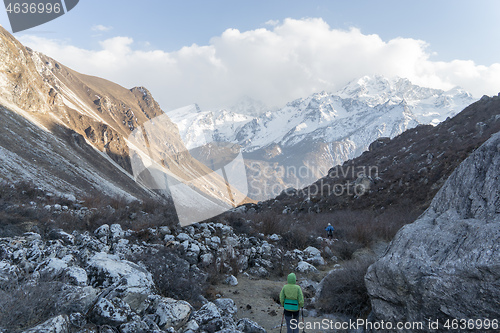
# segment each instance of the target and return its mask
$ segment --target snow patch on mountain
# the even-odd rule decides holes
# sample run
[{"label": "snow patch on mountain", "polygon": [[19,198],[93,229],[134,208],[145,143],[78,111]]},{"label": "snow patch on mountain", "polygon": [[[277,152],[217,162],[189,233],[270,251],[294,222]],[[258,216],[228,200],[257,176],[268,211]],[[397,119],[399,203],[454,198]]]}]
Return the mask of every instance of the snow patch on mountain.
[{"label": "snow patch on mountain", "polygon": [[[320,92],[307,97],[298,99],[277,110],[265,112],[256,117],[225,110],[213,111],[200,111],[197,106],[191,106],[168,114],[177,125],[186,146],[190,149],[212,141],[225,141],[238,144],[248,160],[247,167],[249,174],[249,184],[263,169],[270,168],[274,170],[279,166],[292,170],[308,169],[308,176],[298,180],[294,175],[288,175],[288,181],[293,180],[293,187],[302,187],[308,185],[319,177],[325,176],[328,169],[347,160],[354,158],[366,151],[372,142],[381,137],[393,138],[407,130],[421,124],[436,125],[449,117],[454,116],[476,100],[471,94],[458,87],[447,91],[422,87],[412,84],[409,80],[401,78],[388,78],[380,76],[366,76],[348,84],[336,93]],[[285,179],[275,179],[262,182],[271,187],[278,185],[286,188],[289,185]],[[259,168],[249,166],[252,162],[264,162]],[[268,190],[256,189],[256,193],[275,193]],[[255,175],[251,176],[252,170],[257,170]],[[257,197],[261,200],[268,197]]]},{"label": "snow patch on mountain", "polygon": [[372,141],[381,136],[395,137],[406,130],[419,124],[430,124],[435,125],[449,117],[453,116],[476,100],[471,94],[458,87],[447,91],[422,87],[412,84],[408,79],[365,76],[348,84],[342,89],[335,93],[320,92],[291,102],[279,110],[266,112],[257,117],[226,110],[201,112],[197,106],[190,106],[168,114],[179,127],[181,136],[188,147],[198,146],[201,142],[226,140],[240,144],[247,153],[274,144],[278,144],[284,147],[291,146],[307,138],[327,142],[341,141],[349,139],[354,141],[359,150],[365,150]]},{"label": "snow patch on mountain", "polygon": [[232,141],[234,134],[238,132],[242,125],[250,121],[253,117],[226,110],[212,111],[201,111],[197,104],[193,104],[167,113],[171,120],[178,126],[179,132],[187,148],[190,149],[201,146],[212,141]]}]

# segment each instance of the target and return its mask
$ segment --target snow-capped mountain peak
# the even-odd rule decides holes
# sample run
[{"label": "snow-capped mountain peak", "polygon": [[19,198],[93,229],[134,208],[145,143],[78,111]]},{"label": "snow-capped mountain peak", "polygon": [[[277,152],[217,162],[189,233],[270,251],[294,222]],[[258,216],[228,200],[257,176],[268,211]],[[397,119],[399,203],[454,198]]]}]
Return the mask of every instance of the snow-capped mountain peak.
[{"label": "snow-capped mountain peak", "polygon": [[[377,131],[380,135],[392,137],[417,124],[436,124],[457,113],[475,100],[469,93],[458,87],[447,91],[414,85],[408,79],[396,77],[388,78],[381,76],[366,76],[351,82],[336,93],[321,92],[289,102],[285,107],[274,111],[268,111],[254,117],[236,112],[232,109],[213,112],[192,111],[193,105],[168,114],[178,126],[187,146],[196,146],[200,142],[195,142],[201,127],[214,139],[222,139],[238,143],[247,151],[253,151],[271,144],[283,144],[290,141],[290,136],[303,136],[314,132],[314,138],[328,142],[337,141],[352,135],[354,129],[359,130],[367,126],[385,127],[385,131]],[[242,108],[254,105],[255,101],[245,97],[240,104]],[[370,135],[363,139],[363,149],[376,138]],[[406,119],[401,127],[397,125],[403,118]],[[396,127],[402,129],[393,131],[388,129]],[[395,109],[400,110],[401,114],[395,114]]]},{"label": "snow-capped mountain peak", "polygon": [[[468,93],[459,87],[446,91],[437,89],[421,87],[404,78],[388,78],[380,76],[365,76],[348,84],[336,93],[321,92],[289,102],[286,106],[277,110],[264,112],[255,117],[225,110],[220,110],[215,112],[179,113],[169,115],[178,126],[187,147],[194,147],[200,144],[200,133],[204,133],[202,140],[227,141],[239,144],[242,148],[244,153],[251,154],[253,159],[269,160],[269,155],[278,164],[294,163],[295,169],[307,165],[311,167],[311,159],[322,164],[321,169],[325,170],[348,159],[356,157],[366,150],[371,143],[380,137],[394,137],[406,130],[421,124],[430,124],[435,125],[449,117],[453,116],[476,100]],[[316,179],[308,178],[304,185]]]}]

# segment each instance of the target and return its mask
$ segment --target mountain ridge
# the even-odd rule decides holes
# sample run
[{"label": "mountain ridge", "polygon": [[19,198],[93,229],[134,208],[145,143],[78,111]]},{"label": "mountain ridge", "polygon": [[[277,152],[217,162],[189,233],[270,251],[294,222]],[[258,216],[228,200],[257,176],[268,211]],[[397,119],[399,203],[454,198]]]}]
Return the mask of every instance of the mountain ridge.
[{"label": "mountain ridge", "polygon": [[[409,129],[421,124],[430,124],[435,125],[456,114],[476,100],[469,93],[457,87],[447,91],[436,89],[420,87],[403,78],[387,78],[380,76],[366,76],[350,83],[335,93],[320,92],[290,102],[284,107],[274,111],[268,111],[256,117],[234,113],[226,110],[189,112],[189,108],[168,113],[174,123],[178,125],[183,140],[187,146],[194,147],[207,140],[226,141],[237,144],[242,148],[246,160],[248,178],[251,185],[251,197],[258,200],[268,199],[280,192],[272,189],[278,187],[282,190],[288,187],[300,188],[308,185],[326,174],[330,167],[356,157],[366,151],[371,143],[381,137],[394,137]],[[272,170],[275,174],[284,169],[297,171],[282,177],[269,177],[263,180],[259,178],[263,170]],[[300,169],[305,177],[296,176]]]},{"label": "mountain ridge", "polygon": [[[169,158],[167,164],[171,177],[179,179],[199,178],[192,186],[214,200],[215,204],[235,204],[230,199],[239,193],[224,194],[227,188],[225,181],[216,174],[209,174],[208,168],[189,155],[181,139],[176,125],[171,122],[146,88],[138,87],[127,89],[107,80],[79,73],[40,53],[25,47],[4,29],[0,27],[0,56],[4,60],[0,66],[0,103],[7,127],[13,127],[17,130],[8,132],[10,137],[0,139],[0,146],[10,153],[2,155],[2,160],[9,166],[1,176],[10,181],[17,181],[23,173],[27,178],[23,180],[41,184],[51,191],[62,192],[68,189],[79,195],[84,195],[96,190],[107,194],[139,199],[151,197],[159,198],[159,191],[164,198],[170,195],[164,185],[136,182],[137,175],[133,174],[131,159],[131,136],[134,131],[142,128],[152,120],[161,118],[161,137],[161,144],[145,147],[147,154],[163,159]],[[22,158],[16,158],[35,148],[36,162],[24,164]],[[78,173],[78,186],[73,186],[67,181],[61,181],[60,177],[71,179],[73,171]],[[89,145],[92,149],[85,148],[91,155],[81,156],[79,148],[75,148],[75,139],[82,146]],[[83,173],[65,166],[69,163],[85,165]],[[35,137],[47,137],[51,143],[42,148]],[[14,123],[25,120],[35,126],[16,127]],[[42,132],[33,137],[24,131]],[[60,153],[52,155],[52,152],[68,150],[68,155]],[[97,179],[87,176],[96,174],[103,177]],[[12,116],[11,112],[21,116],[24,120]],[[28,140],[16,140],[16,137],[26,137]],[[108,170],[106,176],[102,175],[102,170]],[[71,156],[72,161],[65,160],[67,156]],[[27,168],[33,171],[26,173]]]}]

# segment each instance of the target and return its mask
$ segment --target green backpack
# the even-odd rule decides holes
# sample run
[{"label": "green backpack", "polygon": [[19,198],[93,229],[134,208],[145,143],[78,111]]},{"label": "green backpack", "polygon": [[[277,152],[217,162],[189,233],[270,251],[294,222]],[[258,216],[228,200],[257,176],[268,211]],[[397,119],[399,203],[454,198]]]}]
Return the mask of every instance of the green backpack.
[{"label": "green backpack", "polygon": [[298,311],[299,309],[299,305],[298,300],[285,299],[284,304],[284,309],[288,311]]}]

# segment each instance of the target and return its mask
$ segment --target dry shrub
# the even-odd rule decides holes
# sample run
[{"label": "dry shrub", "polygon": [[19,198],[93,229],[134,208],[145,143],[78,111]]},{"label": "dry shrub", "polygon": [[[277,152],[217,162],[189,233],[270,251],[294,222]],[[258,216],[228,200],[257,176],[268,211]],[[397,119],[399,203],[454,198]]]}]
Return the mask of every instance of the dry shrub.
[{"label": "dry shrub", "polygon": [[221,222],[226,224],[232,227],[235,233],[240,234],[244,234],[251,235],[255,232],[254,231],[249,223],[244,217],[245,217],[245,215],[238,213],[227,213],[224,217],[224,218]]},{"label": "dry shrub", "polygon": [[141,262],[152,275],[155,284],[160,295],[167,297],[188,301],[195,306],[200,305],[200,295],[204,295],[208,287],[207,279],[207,275],[196,267],[192,267],[186,260],[182,258],[182,254],[179,249],[164,248],[156,252],[150,251],[133,256],[131,260],[135,262]]},{"label": "dry shrub", "polygon": [[37,283],[23,283],[19,285],[12,286],[5,290],[0,290],[0,327],[6,329],[10,332],[17,332],[36,325],[47,320],[53,316],[61,314],[60,304],[60,299],[64,294],[64,284],[60,282],[39,282]]},{"label": "dry shrub", "polygon": [[353,258],[353,254],[357,251],[364,247],[363,246],[363,245],[357,242],[351,242],[343,240],[338,240],[333,243],[330,247],[333,252],[339,259],[344,260],[350,260]]},{"label": "dry shrub", "polygon": [[163,226],[167,226],[172,227],[177,225],[178,221],[173,203],[169,200],[161,200],[146,199],[142,201],[128,201],[121,197],[113,197],[107,196],[101,193],[95,193],[94,195],[86,197],[83,204],[84,207],[90,208],[90,213],[82,219],[73,214],[67,213],[63,213],[56,217],[53,226],[69,232],[76,230],[92,232],[104,224],[110,225],[116,223],[122,225],[123,228],[136,231]]},{"label": "dry shrub", "polygon": [[327,313],[340,313],[351,316],[358,317],[365,317],[370,311],[370,301],[364,281],[364,277],[368,268],[375,260],[374,256],[365,256],[343,263],[342,268],[331,272],[325,279],[323,287],[316,303],[316,308]]},{"label": "dry shrub", "polygon": [[310,233],[306,226],[295,225],[290,228],[290,230],[280,236],[282,236],[280,243],[284,248],[288,250],[299,249],[304,249],[310,246],[318,247],[319,245],[316,240],[316,237]]}]

